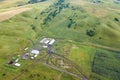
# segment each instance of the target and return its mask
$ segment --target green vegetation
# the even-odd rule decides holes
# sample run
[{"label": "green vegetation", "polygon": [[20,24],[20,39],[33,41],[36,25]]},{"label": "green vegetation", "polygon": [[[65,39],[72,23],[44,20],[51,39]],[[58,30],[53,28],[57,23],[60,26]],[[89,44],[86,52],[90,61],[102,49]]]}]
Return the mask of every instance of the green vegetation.
[{"label": "green vegetation", "polygon": [[102,0],[91,0],[91,2],[96,3],[102,3]]},{"label": "green vegetation", "polygon": [[[6,21],[0,23],[0,41],[0,53],[1,51],[0,58],[1,56],[0,62],[1,60],[0,69],[0,79],[5,80],[11,79],[9,80],[11,80],[20,74],[24,74],[17,79],[24,80],[28,79],[28,80],[32,79],[37,80],[35,79],[50,80],[55,80],[59,78],[61,79],[59,80],[78,80],[68,75],[61,73],[52,69],[46,68],[48,67],[43,66],[38,63],[34,64],[34,66],[33,67],[32,61],[23,61],[22,64],[21,68],[11,67],[13,66],[6,65],[9,60],[11,60],[12,57],[18,54],[23,54],[24,50],[25,47],[30,46],[31,46],[31,42],[28,40],[31,39],[35,41],[36,41],[36,32],[33,30],[35,29],[33,25],[33,21],[36,15],[44,9],[50,5],[54,3],[50,1],[45,2],[47,3],[41,3],[33,5],[33,9],[31,11],[25,12],[21,14],[14,17],[13,18]],[[24,73],[21,72],[25,69],[26,69],[26,72]],[[30,65],[30,67],[25,66],[27,65]],[[39,9],[37,8],[40,7]],[[30,44],[27,44],[28,43]]]},{"label": "green vegetation", "polygon": [[[111,0],[110,1],[106,0],[82,0],[79,2],[80,0],[45,0],[44,3],[39,0],[26,0],[25,2],[17,1],[19,2],[8,3],[8,5],[3,5],[3,0],[0,4],[2,4],[0,8],[1,9],[5,8],[5,10],[0,10],[1,12],[5,11],[9,11],[11,7],[14,8],[15,6],[20,7],[27,4],[28,6],[26,7],[32,7],[33,9],[31,10],[18,15],[10,19],[3,22],[0,22],[0,53],[1,51],[0,58],[1,56],[0,62],[1,60],[0,69],[0,80],[5,80],[12,79],[19,75],[20,74],[21,76],[17,79],[20,80],[74,80],[79,80],[67,74],[66,74],[44,66],[38,63],[36,63],[30,60],[26,61],[21,61],[22,65],[23,64],[20,68],[12,67],[6,64],[13,56],[24,53],[24,49],[25,47],[29,47],[29,49],[32,45],[33,44],[29,41],[32,40],[37,41],[43,37],[51,37],[56,39],[56,43],[53,45],[55,45],[53,49],[56,54],[60,54],[68,58],[79,66],[81,71],[88,79],[93,80],[119,80],[120,78],[120,57],[119,52],[105,50],[100,47],[93,46],[88,44],[88,45],[83,44],[84,42],[86,43],[90,43],[99,44],[103,46],[106,46],[119,49],[120,45],[120,11],[120,7]],[[28,4],[28,3],[32,3],[33,4]],[[100,3],[101,4],[96,4],[96,3]]]},{"label": "green vegetation", "polygon": [[[119,16],[115,13],[109,13],[108,15],[112,16],[107,19],[104,18],[100,19],[98,18],[89,14],[88,12],[84,10],[84,7],[78,6],[74,6],[70,5],[65,2],[64,2],[65,4],[61,3],[63,4],[60,5],[57,3],[51,6],[47,9],[41,12],[38,16],[34,23],[35,23],[34,26],[35,24],[38,29],[39,27],[41,31],[44,36],[49,36],[59,38],[57,37],[69,39],[74,39],[76,41],[85,41],[87,42],[89,38],[90,40],[88,41],[90,42],[104,45],[112,47],[116,47],[119,48],[119,41],[120,37],[119,32],[114,29],[120,30],[119,26],[118,28],[119,23],[115,24],[115,22],[113,20],[115,16]],[[112,43],[113,39],[117,42],[117,44],[113,42]],[[114,37],[112,40],[110,36],[112,36]],[[114,14],[114,16],[110,15],[113,14]],[[89,37],[89,36],[93,36],[90,38]],[[58,7],[55,7],[56,6]]]},{"label": "green vegetation", "polygon": [[87,30],[86,34],[91,37],[95,35],[96,34],[95,30]]},{"label": "green vegetation", "polygon": [[[57,6],[58,7],[54,7],[56,6],[56,4],[55,4],[44,11],[39,15],[37,20],[35,20],[35,24],[40,22],[41,23],[37,26],[41,26],[40,31],[43,32],[38,35],[40,35],[53,37],[58,39],[69,40],[77,42],[92,42],[95,43],[112,47],[116,47],[120,46],[118,45],[111,40],[111,36],[114,35],[114,41],[117,40],[115,41],[119,42],[118,36],[120,36],[120,35],[117,35],[116,32],[111,32],[111,30],[109,29],[105,29],[107,24],[107,27],[110,27],[110,25],[108,25],[109,20],[113,24],[109,23],[109,24],[113,25],[112,26],[113,28],[114,16],[117,14],[115,13],[110,13],[115,15],[113,16],[112,16],[109,14],[107,14],[111,16],[112,17],[109,17],[107,21],[104,21],[104,17],[103,19],[100,19],[96,17],[92,16],[85,11],[84,8],[85,7],[77,6],[73,6],[68,4],[67,5],[65,1],[63,5],[63,2],[62,5],[57,4]],[[95,80],[100,78],[101,79],[105,80],[109,79],[106,74],[105,77],[100,76],[98,77],[98,75],[94,73],[92,73],[92,68],[91,64],[93,60],[94,54],[96,54],[93,48],[92,50],[91,47],[90,48],[91,51],[86,52],[86,55],[84,52],[85,50],[83,49],[83,55],[82,53],[82,49],[81,47],[77,49],[73,50],[72,48],[67,46],[67,45],[72,46],[69,44],[64,44],[68,42],[59,42],[66,45],[62,45],[58,44],[59,48],[57,48],[57,53],[61,53],[66,56],[69,56],[69,60],[70,59],[78,64],[80,64],[79,66],[81,67],[82,71],[87,77],[92,79],[93,76],[98,78],[95,79]],[[84,59],[82,61],[81,57],[84,58],[82,55],[90,56]],[[89,50],[88,46],[86,49]],[[117,25],[119,25],[118,23]],[[108,67],[107,65],[106,67]],[[119,74],[118,72],[117,74]],[[68,7],[65,7],[66,6]],[[59,13],[56,13],[57,12]],[[116,22],[116,19],[115,20]],[[103,30],[105,31],[102,31]],[[89,37],[90,36],[92,37]],[[89,38],[89,41],[88,40]],[[59,49],[61,50],[58,50]],[[67,53],[69,54],[66,54]],[[73,54],[70,54],[71,53]],[[81,63],[82,62],[84,63]]]},{"label": "green vegetation", "polygon": [[47,0],[29,0],[28,3],[33,3],[31,4],[36,3],[45,1]]},{"label": "green vegetation", "polygon": [[21,0],[11,0],[13,1],[7,0],[4,0],[0,1],[0,3],[1,7],[0,5],[0,11],[4,11],[9,10],[18,6],[18,7],[23,6],[27,4],[28,0],[23,0],[25,1]]},{"label": "green vegetation", "polygon": [[[110,80],[119,80],[120,78],[120,65],[119,60],[120,62],[120,56],[119,52],[110,51],[98,49],[95,54],[94,60],[92,66],[92,71],[93,73],[103,77],[104,78],[106,78]],[[93,78],[93,74],[90,76],[92,77],[91,80],[96,79],[94,78],[99,79],[102,80],[100,79],[105,80],[100,77],[96,77],[98,76],[94,77]]]},{"label": "green vegetation", "polygon": [[93,60],[96,49],[92,47],[87,46],[83,46],[82,44],[82,46],[78,46],[74,45],[71,49],[70,53],[68,55],[69,59],[70,59],[75,62],[79,65],[83,74],[85,74],[89,79],[89,77],[91,73],[91,64]]}]

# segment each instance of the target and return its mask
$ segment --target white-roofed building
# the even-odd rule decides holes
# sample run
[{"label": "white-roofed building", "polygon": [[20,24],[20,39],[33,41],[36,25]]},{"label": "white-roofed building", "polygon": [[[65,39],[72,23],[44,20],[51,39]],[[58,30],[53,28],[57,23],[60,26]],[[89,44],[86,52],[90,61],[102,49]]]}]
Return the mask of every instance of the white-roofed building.
[{"label": "white-roofed building", "polygon": [[33,50],[32,49],[31,54],[38,55],[39,53],[39,51],[37,50]]},{"label": "white-roofed building", "polygon": [[28,47],[24,49],[24,50],[28,50]]},{"label": "white-roofed building", "polygon": [[52,45],[55,41],[55,39],[52,39],[49,43],[49,45]]},{"label": "white-roofed building", "polygon": [[13,64],[18,67],[20,67],[22,65],[18,63]]},{"label": "white-roofed building", "polygon": [[40,42],[41,43],[45,43],[43,42],[47,40],[47,38],[43,38]]},{"label": "white-roofed building", "polygon": [[55,39],[49,38],[43,38],[40,42],[40,43],[45,44],[47,44],[52,45],[55,41]]},{"label": "white-roofed building", "polygon": [[34,59],[34,57],[29,57],[32,59]]},{"label": "white-roofed building", "polygon": [[16,59],[15,62],[18,62],[19,60],[20,59]]},{"label": "white-roofed building", "polygon": [[43,43],[47,44],[51,41],[49,40],[47,40]]},{"label": "white-roofed building", "polygon": [[37,57],[39,55],[34,55],[34,57]]},{"label": "white-roofed building", "polygon": [[44,38],[39,42],[41,43],[43,48],[48,48],[48,45],[53,45],[53,44],[55,41],[55,39],[49,38]]}]

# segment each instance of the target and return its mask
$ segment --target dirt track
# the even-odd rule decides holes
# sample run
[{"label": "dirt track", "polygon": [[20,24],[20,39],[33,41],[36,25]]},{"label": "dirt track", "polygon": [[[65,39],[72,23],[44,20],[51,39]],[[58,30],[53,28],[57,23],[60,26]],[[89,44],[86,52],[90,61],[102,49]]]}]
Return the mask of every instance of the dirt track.
[{"label": "dirt track", "polygon": [[10,11],[2,12],[0,14],[0,22],[1,22],[10,18],[16,15],[29,10],[32,8],[18,8],[20,9],[15,9]]}]

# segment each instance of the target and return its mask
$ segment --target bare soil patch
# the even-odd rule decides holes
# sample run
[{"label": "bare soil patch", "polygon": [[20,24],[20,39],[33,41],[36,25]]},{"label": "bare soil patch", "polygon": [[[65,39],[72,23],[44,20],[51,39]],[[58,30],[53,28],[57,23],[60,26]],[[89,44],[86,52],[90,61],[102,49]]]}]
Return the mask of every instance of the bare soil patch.
[{"label": "bare soil patch", "polygon": [[0,22],[1,22],[10,18],[11,18],[16,15],[29,10],[32,8],[17,8],[19,9],[9,10],[11,11],[1,12],[0,15]]}]

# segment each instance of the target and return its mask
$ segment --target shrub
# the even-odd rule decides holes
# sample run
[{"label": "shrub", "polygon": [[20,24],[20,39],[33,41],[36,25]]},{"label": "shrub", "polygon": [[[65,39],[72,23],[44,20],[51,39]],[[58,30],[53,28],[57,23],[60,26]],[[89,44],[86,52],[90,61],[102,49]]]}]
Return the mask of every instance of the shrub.
[{"label": "shrub", "polygon": [[119,22],[119,19],[118,18],[114,18],[115,21]]},{"label": "shrub", "polygon": [[96,33],[96,31],[94,30],[87,30],[86,33],[88,36],[93,37]]}]

